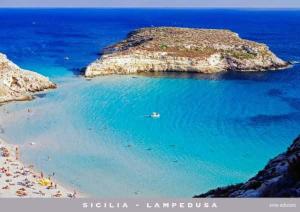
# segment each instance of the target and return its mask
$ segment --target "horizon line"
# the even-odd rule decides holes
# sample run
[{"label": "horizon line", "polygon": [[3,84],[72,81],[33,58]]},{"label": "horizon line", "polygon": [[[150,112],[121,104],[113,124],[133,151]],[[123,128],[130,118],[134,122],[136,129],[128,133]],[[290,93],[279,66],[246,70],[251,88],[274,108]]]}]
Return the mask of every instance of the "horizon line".
[{"label": "horizon line", "polygon": [[130,6],[126,7],[105,6],[95,7],[75,6],[57,6],[59,7],[51,6],[23,6],[19,7],[17,6],[1,7],[0,5],[0,9],[246,9],[244,10],[258,9],[300,9],[300,6],[298,7],[259,7],[229,6],[217,7],[215,6],[211,7],[205,6],[199,7],[185,6],[187,7],[177,6],[162,6],[164,7],[156,6],[150,6],[144,7],[140,6],[132,7]]}]

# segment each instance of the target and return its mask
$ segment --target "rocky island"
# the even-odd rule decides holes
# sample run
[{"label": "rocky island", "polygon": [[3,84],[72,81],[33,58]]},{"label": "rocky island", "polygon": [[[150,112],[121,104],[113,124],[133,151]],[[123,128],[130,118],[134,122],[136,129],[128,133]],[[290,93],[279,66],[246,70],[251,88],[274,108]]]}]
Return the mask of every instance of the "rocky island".
[{"label": "rocky island", "polygon": [[132,74],[140,72],[165,72],[169,71],[186,72],[214,73],[231,70],[236,71],[260,71],[281,69],[289,66],[289,63],[282,60],[272,53],[266,45],[240,38],[238,34],[227,30],[201,29],[166,27],[144,28],[131,32],[125,40],[104,49],[101,57],[86,68],[85,77],[92,77],[100,75],[117,74]]},{"label": "rocky island", "polygon": [[238,184],[212,190],[204,194],[195,197],[199,198],[208,197],[300,197],[300,135],[288,149],[285,153],[279,155],[270,161],[263,170],[259,171],[257,175],[245,183]]},{"label": "rocky island", "polygon": [[10,101],[14,101],[29,100],[33,98],[32,95],[35,92],[44,91],[42,90],[56,88],[56,85],[47,78],[41,75],[31,71],[24,70],[19,67],[11,61],[7,59],[6,55],[0,53],[0,103],[8,102]]}]

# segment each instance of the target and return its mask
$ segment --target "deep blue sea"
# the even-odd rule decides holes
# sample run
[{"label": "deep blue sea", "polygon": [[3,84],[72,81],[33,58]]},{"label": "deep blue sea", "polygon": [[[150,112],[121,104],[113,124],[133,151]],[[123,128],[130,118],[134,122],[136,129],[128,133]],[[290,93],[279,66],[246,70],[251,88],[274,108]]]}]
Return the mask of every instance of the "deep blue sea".
[{"label": "deep blue sea", "polygon": [[[288,70],[259,73],[227,73],[215,75],[187,74],[178,74],[123,76],[111,76],[99,77],[89,81],[80,76],[78,70],[96,59],[101,49],[126,37],[127,33],[136,28],[154,26],[173,26],[203,28],[229,29],[236,32],[243,38],[265,43],[281,58],[290,61],[300,61],[300,10],[226,10],[116,9],[0,9],[0,52],[7,54],[9,58],[23,68],[34,70],[49,77],[58,84],[58,89],[37,95],[35,101],[12,103],[0,107],[0,125],[6,130],[0,137],[21,147],[21,158],[28,164],[34,164],[36,168],[47,173],[55,172],[56,179],[62,183],[89,195],[99,197],[190,197],[216,187],[245,181],[265,166],[269,159],[284,151],[300,132],[300,65],[296,64]],[[157,110],[161,115],[160,119],[151,119],[145,116]]]}]

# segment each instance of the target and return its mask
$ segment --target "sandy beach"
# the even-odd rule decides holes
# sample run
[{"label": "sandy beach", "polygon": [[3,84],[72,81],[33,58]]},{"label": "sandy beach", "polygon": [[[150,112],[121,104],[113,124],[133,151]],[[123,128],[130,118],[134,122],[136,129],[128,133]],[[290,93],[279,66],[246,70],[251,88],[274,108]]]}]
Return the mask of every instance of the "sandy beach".
[{"label": "sandy beach", "polygon": [[51,176],[35,171],[33,165],[26,166],[19,160],[18,155],[19,147],[11,145],[0,139],[0,198],[14,198],[18,197],[33,198],[74,198],[78,196],[75,192],[67,189],[58,184],[52,179],[53,175]]}]

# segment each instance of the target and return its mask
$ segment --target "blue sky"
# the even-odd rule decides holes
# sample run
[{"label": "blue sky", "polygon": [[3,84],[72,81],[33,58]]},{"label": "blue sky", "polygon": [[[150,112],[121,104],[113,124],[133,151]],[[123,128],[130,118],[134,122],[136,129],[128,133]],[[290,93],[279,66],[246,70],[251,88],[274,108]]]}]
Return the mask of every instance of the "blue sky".
[{"label": "blue sky", "polygon": [[300,0],[0,0],[0,7],[234,7],[257,8],[300,8]]}]

